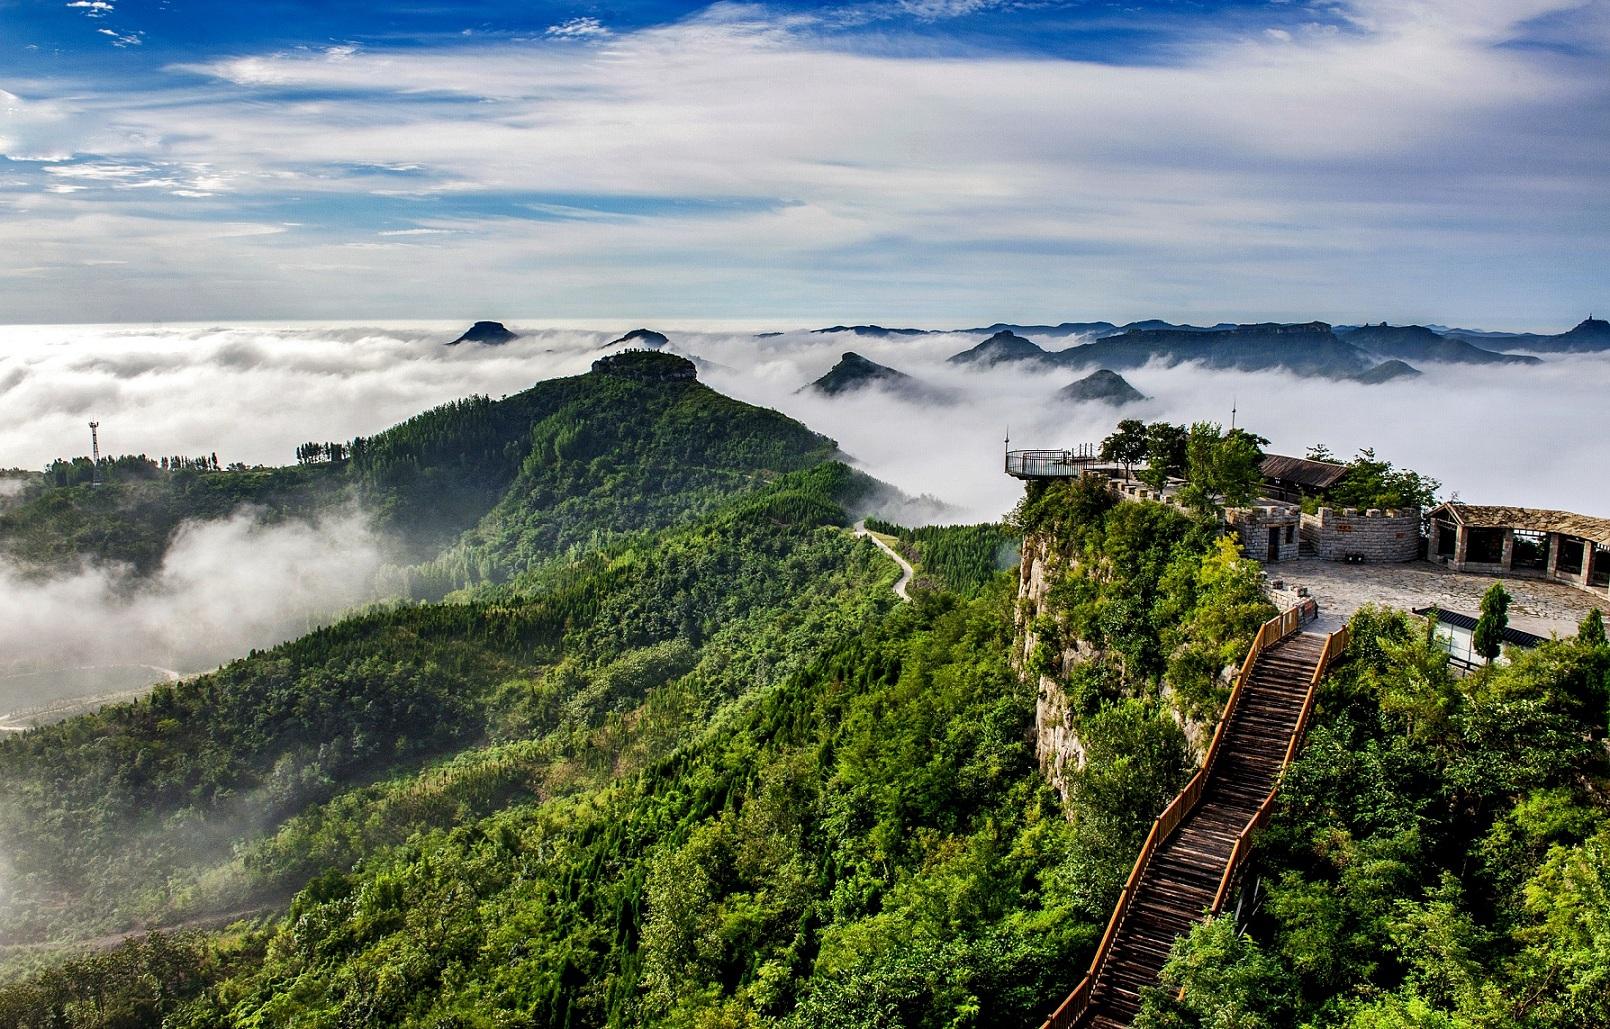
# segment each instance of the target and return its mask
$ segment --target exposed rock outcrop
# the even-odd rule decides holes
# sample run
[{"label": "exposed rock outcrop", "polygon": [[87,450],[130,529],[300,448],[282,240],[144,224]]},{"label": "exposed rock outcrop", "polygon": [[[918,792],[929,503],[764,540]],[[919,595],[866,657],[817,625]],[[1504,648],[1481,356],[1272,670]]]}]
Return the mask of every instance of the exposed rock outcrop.
[{"label": "exposed rock outcrop", "polygon": [[1036,624],[1038,620],[1055,618],[1046,604],[1051,586],[1065,573],[1068,556],[1058,551],[1050,537],[1034,534],[1023,539],[1015,617],[1016,634],[1011,663],[1021,677],[1036,684],[1035,751],[1042,773],[1066,803],[1069,795],[1068,771],[1082,766],[1088,754],[1073,725],[1073,715],[1063,682],[1074,666],[1089,658],[1090,648],[1078,643],[1074,648],[1052,652]]},{"label": "exposed rock outcrop", "polygon": [[697,369],[693,362],[677,355],[641,350],[630,350],[602,357],[592,363],[591,372],[647,383],[658,383],[697,380]]}]

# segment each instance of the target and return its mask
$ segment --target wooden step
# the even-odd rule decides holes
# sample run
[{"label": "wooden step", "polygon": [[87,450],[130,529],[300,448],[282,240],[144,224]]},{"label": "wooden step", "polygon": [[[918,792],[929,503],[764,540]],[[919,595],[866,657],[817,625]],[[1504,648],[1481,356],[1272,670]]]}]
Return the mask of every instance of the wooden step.
[{"label": "wooden step", "polygon": [[1141,991],[1155,985],[1176,941],[1200,921],[1216,897],[1237,839],[1246,829],[1278,781],[1326,642],[1323,636],[1298,633],[1260,653],[1241,688],[1237,704],[1224,723],[1218,749],[1198,803],[1154,851],[1142,869],[1129,904],[1094,981],[1090,985],[1090,1008],[1081,1024],[1096,1029],[1121,1029],[1130,1025],[1140,1008]]}]

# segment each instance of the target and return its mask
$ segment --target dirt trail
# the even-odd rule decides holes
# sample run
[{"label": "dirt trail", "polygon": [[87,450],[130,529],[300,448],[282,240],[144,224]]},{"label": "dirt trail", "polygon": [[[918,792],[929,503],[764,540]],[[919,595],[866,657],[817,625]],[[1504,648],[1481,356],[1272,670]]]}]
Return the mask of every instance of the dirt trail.
[{"label": "dirt trail", "polygon": [[902,571],[901,578],[893,585],[893,590],[902,600],[910,601],[908,587],[915,574],[914,567],[877,535],[866,528],[863,520],[854,524],[855,535],[868,538],[882,551],[899,565]]}]

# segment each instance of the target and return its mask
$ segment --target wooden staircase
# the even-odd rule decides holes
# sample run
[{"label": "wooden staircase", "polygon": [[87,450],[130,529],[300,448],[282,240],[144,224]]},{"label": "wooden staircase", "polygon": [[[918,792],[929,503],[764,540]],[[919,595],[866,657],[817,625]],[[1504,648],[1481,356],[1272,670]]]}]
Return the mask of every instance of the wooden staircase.
[{"label": "wooden staircase", "polygon": [[1155,822],[1120,898],[1086,977],[1041,1029],[1063,1029],[1080,1024],[1107,1029],[1128,1026],[1140,1009],[1142,989],[1156,984],[1174,941],[1225,904],[1236,874],[1248,854],[1252,835],[1267,821],[1282,772],[1294,756],[1310,715],[1316,690],[1328,666],[1346,645],[1346,629],[1328,637],[1298,631],[1305,613],[1293,609],[1262,627],[1237,678],[1201,769]]}]

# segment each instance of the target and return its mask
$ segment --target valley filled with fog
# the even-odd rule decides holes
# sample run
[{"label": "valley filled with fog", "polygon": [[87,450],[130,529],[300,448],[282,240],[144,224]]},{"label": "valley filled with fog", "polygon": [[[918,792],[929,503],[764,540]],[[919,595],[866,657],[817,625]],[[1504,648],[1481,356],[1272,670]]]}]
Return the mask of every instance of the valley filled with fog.
[{"label": "valley filled with fog", "polygon": [[[1272,451],[1298,454],[1320,442],[1345,459],[1362,447],[1443,481],[1445,497],[1603,513],[1610,509],[1610,491],[1594,449],[1545,442],[1606,438],[1610,415],[1601,397],[1610,355],[1551,355],[1533,366],[1422,365],[1423,376],[1374,385],[1285,374],[1152,365],[1123,373],[1148,399],[1121,408],[1059,399],[1055,392],[1085,372],[1019,363],[984,368],[947,363],[947,358],[978,343],[987,332],[875,336],[799,331],[766,335],[726,328],[680,331],[662,324],[669,350],[696,359],[701,380],[720,392],[783,412],[834,438],[861,468],[923,502],[880,512],[907,521],[978,522],[1002,518],[1021,494],[1021,484],[1001,473],[1005,434],[1019,448],[1061,448],[1099,441],[1119,418],[1229,421],[1234,406],[1238,424],[1269,437]],[[217,455],[223,464],[289,465],[299,444],[372,434],[432,406],[477,392],[498,399],[542,379],[584,373],[631,326],[548,328],[510,324],[521,336],[503,345],[445,345],[463,325],[410,323],[384,326],[18,327],[0,330],[0,468],[40,469],[54,459],[88,453],[88,420],[99,420],[103,455]],[[98,696],[209,668],[231,657],[291,638],[380,593],[375,583],[392,545],[355,509],[318,521],[265,519],[250,510],[180,528],[159,570],[136,578],[128,568],[85,566],[46,577],[0,564],[0,714],[67,696]],[[800,390],[851,351],[913,376],[926,389],[915,395],[872,387],[834,396]],[[1071,346],[1078,338],[1037,338],[1048,351]],[[16,493],[16,479],[7,479],[0,506]]]}]

